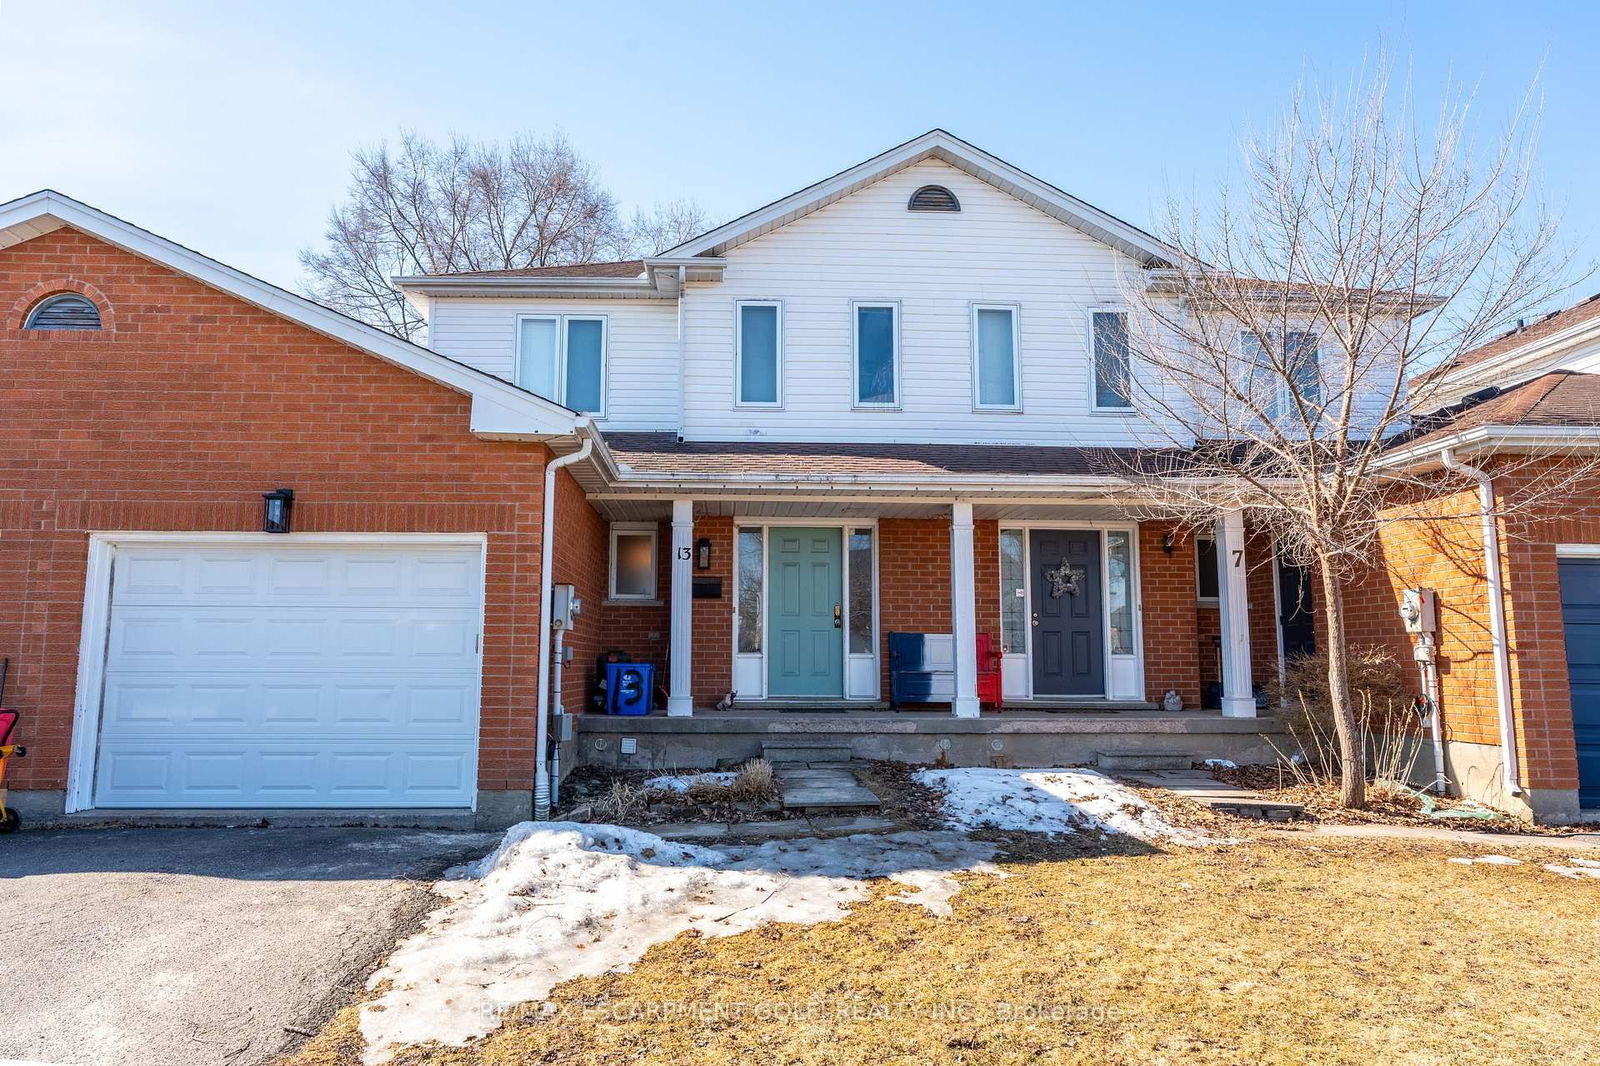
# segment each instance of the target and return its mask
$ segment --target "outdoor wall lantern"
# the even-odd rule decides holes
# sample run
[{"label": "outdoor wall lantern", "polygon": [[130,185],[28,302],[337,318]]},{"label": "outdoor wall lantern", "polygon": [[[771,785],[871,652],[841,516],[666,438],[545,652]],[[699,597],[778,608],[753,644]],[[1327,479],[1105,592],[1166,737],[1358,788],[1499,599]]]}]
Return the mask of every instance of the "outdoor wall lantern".
[{"label": "outdoor wall lantern", "polygon": [[697,569],[706,570],[711,567],[712,549],[712,542],[710,538],[702,537],[697,540],[695,547],[695,559]]},{"label": "outdoor wall lantern", "polygon": [[1163,535],[1161,546],[1163,552],[1169,555],[1173,554],[1175,547],[1175,538],[1173,532],[1169,531]]},{"label": "outdoor wall lantern", "polygon": [[267,533],[283,534],[291,532],[291,515],[294,496],[293,489],[281,488],[271,492],[263,493],[263,531]]}]

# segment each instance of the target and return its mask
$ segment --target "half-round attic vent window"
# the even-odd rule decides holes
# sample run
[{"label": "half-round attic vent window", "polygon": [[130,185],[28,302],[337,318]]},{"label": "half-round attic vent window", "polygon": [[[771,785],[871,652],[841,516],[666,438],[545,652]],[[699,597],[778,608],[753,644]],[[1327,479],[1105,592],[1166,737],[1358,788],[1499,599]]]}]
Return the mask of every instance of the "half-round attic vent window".
[{"label": "half-round attic vent window", "polygon": [[947,188],[937,185],[928,185],[920,188],[912,194],[908,204],[908,210],[913,211],[946,212],[959,212],[961,208],[956,196]]},{"label": "half-round attic vent window", "polygon": [[27,316],[24,329],[97,331],[103,328],[99,309],[92,301],[80,295],[68,293],[52,296],[38,303]]}]

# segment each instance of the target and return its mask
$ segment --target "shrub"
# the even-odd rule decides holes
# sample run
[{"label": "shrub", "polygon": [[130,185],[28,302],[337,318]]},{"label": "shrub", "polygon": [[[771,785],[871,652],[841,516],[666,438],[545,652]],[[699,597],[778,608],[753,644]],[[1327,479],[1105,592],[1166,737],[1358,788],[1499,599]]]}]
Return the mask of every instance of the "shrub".
[{"label": "shrub", "polygon": [[[1415,682],[1408,671],[1386,647],[1348,648],[1346,658],[1351,698],[1369,757],[1369,775],[1379,793],[1397,793],[1404,788],[1421,749],[1426,723],[1410,708]],[[1342,767],[1327,675],[1328,663],[1325,651],[1286,660],[1281,684],[1274,678],[1266,687],[1270,699],[1279,706],[1278,716],[1302,752],[1304,763],[1292,763],[1298,776],[1307,781],[1321,782],[1338,779]]]}]

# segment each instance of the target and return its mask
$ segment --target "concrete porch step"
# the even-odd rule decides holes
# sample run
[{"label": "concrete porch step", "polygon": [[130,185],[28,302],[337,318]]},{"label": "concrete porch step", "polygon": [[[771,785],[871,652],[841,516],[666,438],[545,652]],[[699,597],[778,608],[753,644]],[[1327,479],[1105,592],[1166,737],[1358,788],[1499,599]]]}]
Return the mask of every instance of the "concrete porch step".
[{"label": "concrete porch step", "polygon": [[848,763],[852,757],[851,747],[847,744],[834,744],[812,742],[762,743],[761,748],[763,757],[776,766],[786,763],[810,764],[815,763]]},{"label": "concrete porch step", "polygon": [[836,766],[809,767],[796,762],[774,764],[781,805],[786,809],[800,809],[809,811],[870,810],[880,807],[880,799],[859,781],[850,769]]},{"label": "concrete porch step", "polygon": [[1170,755],[1164,754],[1119,754],[1097,753],[1096,765],[1099,769],[1116,772],[1123,771],[1185,771],[1190,770],[1195,759],[1193,755],[1185,754]]},{"label": "concrete porch step", "polygon": [[1125,775],[1134,783],[1166,789],[1219,812],[1237,817],[1277,822],[1291,821],[1301,816],[1304,809],[1302,805],[1274,800],[1256,791],[1227,784],[1202,771],[1190,770],[1157,770],[1146,772],[1135,772]]}]

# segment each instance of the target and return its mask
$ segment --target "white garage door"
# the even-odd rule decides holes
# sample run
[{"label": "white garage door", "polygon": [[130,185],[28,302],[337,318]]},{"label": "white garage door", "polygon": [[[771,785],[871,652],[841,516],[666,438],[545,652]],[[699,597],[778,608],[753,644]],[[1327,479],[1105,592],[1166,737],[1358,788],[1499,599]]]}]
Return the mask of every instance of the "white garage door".
[{"label": "white garage door", "polygon": [[455,546],[293,546],[204,545],[120,547],[115,551],[94,796],[97,807],[469,807],[475,795],[482,587],[482,548]]}]

